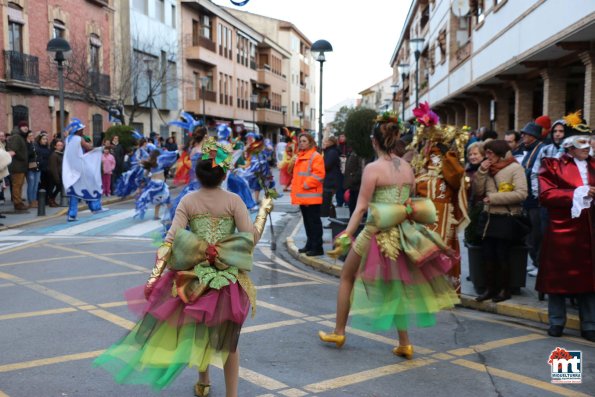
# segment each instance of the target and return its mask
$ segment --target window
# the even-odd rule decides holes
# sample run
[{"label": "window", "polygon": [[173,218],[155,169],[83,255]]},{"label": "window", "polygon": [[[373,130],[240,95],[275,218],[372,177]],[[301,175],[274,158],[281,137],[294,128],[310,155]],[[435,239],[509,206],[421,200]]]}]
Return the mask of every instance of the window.
[{"label": "window", "polygon": [[162,22],[165,22],[165,7],[164,0],[157,0],[155,6],[155,19],[157,19]]},{"label": "window", "polygon": [[210,40],[212,40],[211,27],[211,17],[207,15],[203,15],[202,17],[202,21],[201,32],[202,36],[209,39]]},{"label": "window", "polygon": [[171,7],[171,26],[174,28],[176,28],[176,6],[172,4]]},{"label": "window", "polygon": [[55,19],[53,25],[53,33],[52,31],[53,38],[64,38],[65,36],[65,25],[62,21]]},{"label": "window", "polygon": [[22,40],[24,21],[22,10],[19,6],[13,3],[8,3],[7,14],[8,12],[8,28],[9,50],[22,53],[23,51],[23,44]]},{"label": "window", "polygon": [[231,29],[228,29],[227,32],[227,46],[229,51],[228,58],[231,59],[232,59],[232,33]]},{"label": "window", "polygon": [[198,46],[199,41],[200,29],[200,25],[198,21],[193,19],[192,22],[192,45],[194,46]]},{"label": "window", "polygon": [[17,126],[19,122],[24,121],[28,122],[29,115],[28,108],[25,106],[21,105],[17,105],[12,107],[12,114],[13,122],[14,126]]},{"label": "window", "polygon": [[223,47],[223,28],[221,24],[218,24],[218,37],[219,51],[219,55],[222,55]]},{"label": "window", "polygon": [[102,145],[101,144],[102,135],[103,129],[103,116],[100,114],[95,114],[93,115],[92,116],[92,129],[93,141],[96,146]]},{"label": "window", "polygon": [[477,0],[475,9],[476,23],[478,24],[482,23],[485,18],[485,8],[484,1],[486,0]]},{"label": "window", "polygon": [[94,72],[98,72],[100,69],[100,57],[101,55],[100,50],[101,46],[101,42],[98,36],[94,34],[91,34],[90,39],[90,69]]},{"label": "window", "polygon": [[133,8],[138,11],[144,14],[147,14],[147,0],[133,0]]}]

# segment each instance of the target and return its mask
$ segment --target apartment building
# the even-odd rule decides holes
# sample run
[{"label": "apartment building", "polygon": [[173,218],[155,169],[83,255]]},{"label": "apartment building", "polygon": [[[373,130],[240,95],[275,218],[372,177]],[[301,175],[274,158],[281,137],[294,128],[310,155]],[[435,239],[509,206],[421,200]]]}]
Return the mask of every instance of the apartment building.
[{"label": "apartment building", "polygon": [[411,118],[416,99],[429,102],[441,117],[442,121],[450,124],[491,127],[501,135],[508,129],[520,130],[525,123],[545,113],[555,120],[568,112],[582,109],[584,118],[591,124],[595,123],[595,2],[588,0],[567,1],[563,0],[456,0],[413,0],[397,45],[390,60],[393,71],[393,84],[400,84],[394,99],[405,104],[405,118]]},{"label": "apartment building", "polygon": [[231,13],[207,0],[182,0],[181,27],[184,89],[182,90],[184,109],[199,118],[203,117],[209,127],[222,122],[232,125],[237,133],[243,130],[255,130],[276,142],[280,129],[285,123],[285,107],[283,97],[287,85],[287,81],[284,64],[291,54],[277,43],[260,33],[252,26]]},{"label": "apartment building", "polygon": [[112,26],[114,14],[110,4],[113,0],[79,0],[74,8],[70,0],[10,0],[0,2],[0,32],[3,60],[0,64],[0,130],[10,131],[22,120],[27,121],[34,132],[44,130],[52,135],[60,133],[60,110],[57,66],[46,50],[47,44],[53,38],[60,37],[68,41],[73,51],[65,54],[68,59],[64,71],[64,87],[65,95],[64,108],[66,124],[71,117],[77,117],[87,125],[86,133],[97,139],[108,126],[107,112],[100,106],[110,99],[110,61]]},{"label": "apartment building", "polygon": [[289,128],[309,130],[316,129],[317,125],[316,100],[317,96],[316,85],[316,69],[310,50],[312,43],[296,26],[289,22],[234,9],[228,8],[229,12],[248,24],[264,36],[277,43],[289,53],[290,57],[285,61],[287,73],[287,83],[286,90],[283,94],[283,104],[287,106],[286,119],[286,124]]},{"label": "apartment building", "polygon": [[178,118],[183,83],[180,59],[179,21],[180,13],[177,0],[132,0],[128,1],[118,1],[117,16],[115,26],[116,37],[113,55],[114,63],[119,66],[114,70],[114,103],[124,107],[125,123],[130,125],[141,134],[148,136],[153,132],[165,138],[170,136],[170,128],[168,122]]},{"label": "apartment building", "polygon": [[380,113],[387,111],[393,110],[393,101],[392,76],[390,76],[358,93],[361,95],[360,106],[374,110]]}]

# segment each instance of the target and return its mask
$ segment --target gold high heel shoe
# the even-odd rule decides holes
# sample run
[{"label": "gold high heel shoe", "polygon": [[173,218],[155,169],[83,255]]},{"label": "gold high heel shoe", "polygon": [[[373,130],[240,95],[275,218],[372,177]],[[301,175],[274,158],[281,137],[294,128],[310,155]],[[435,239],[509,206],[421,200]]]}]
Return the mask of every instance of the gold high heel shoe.
[{"label": "gold high heel shoe", "polygon": [[398,355],[396,356],[404,357],[410,361],[413,357],[414,350],[412,345],[400,345],[392,349],[393,354]]},{"label": "gold high heel shoe", "polygon": [[328,334],[322,331],[319,331],[318,335],[319,335],[320,340],[325,341],[323,342],[335,343],[337,348],[341,348],[344,344],[346,339],[345,335],[339,335],[334,333],[330,333]]},{"label": "gold high heel shoe", "polygon": [[206,397],[209,395],[210,389],[210,384],[203,384],[199,382],[195,384],[194,388],[195,396],[200,397]]}]

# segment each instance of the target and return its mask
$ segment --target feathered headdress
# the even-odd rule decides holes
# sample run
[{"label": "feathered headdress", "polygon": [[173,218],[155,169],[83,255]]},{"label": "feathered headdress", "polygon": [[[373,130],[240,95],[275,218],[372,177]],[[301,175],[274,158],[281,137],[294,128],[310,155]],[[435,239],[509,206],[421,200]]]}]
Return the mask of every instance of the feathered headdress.
[{"label": "feathered headdress", "polygon": [[573,147],[580,149],[584,149],[590,146],[591,129],[585,122],[581,115],[581,110],[579,110],[563,117],[564,122],[566,123],[565,130],[565,137],[562,143],[562,147],[566,148]]},{"label": "feathered headdress", "polygon": [[178,120],[169,122],[168,125],[172,125],[180,127],[191,133],[198,127],[203,125],[201,120],[197,120],[190,114],[186,112],[182,112],[180,116],[184,121],[180,121]]},{"label": "feathered headdress", "polygon": [[436,113],[432,111],[428,102],[427,101],[422,103],[412,111],[416,118],[418,123],[423,126],[428,127],[434,126],[439,124],[439,117]]},{"label": "feathered headdress", "polygon": [[214,168],[218,166],[222,168],[225,173],[231,168],[233,163],[232,154],[233,151],[231,145],[223,142],[219,142],[213,137],[209,137],[202,147],[203,154],[201,159],[205,160],[212,159],[212,167]]},{"label": "feathered headdress", "polygon": [[217,137],[219,141],[228,141],[232,131],[231,130],[229,126],[225,124],[219,124],[217,127]]}]

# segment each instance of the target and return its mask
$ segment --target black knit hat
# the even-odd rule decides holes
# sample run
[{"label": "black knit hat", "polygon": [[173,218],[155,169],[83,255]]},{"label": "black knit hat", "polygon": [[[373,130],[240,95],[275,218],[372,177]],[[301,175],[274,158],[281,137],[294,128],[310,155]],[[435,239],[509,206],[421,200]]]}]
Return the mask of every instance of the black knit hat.
[{"label": "black knit hat", "polygon": [[542,138],[542,127],[534,122],[528,122],[521,130],[521,134],[524,134],[532,136],[539,140],[543,139]]}]

